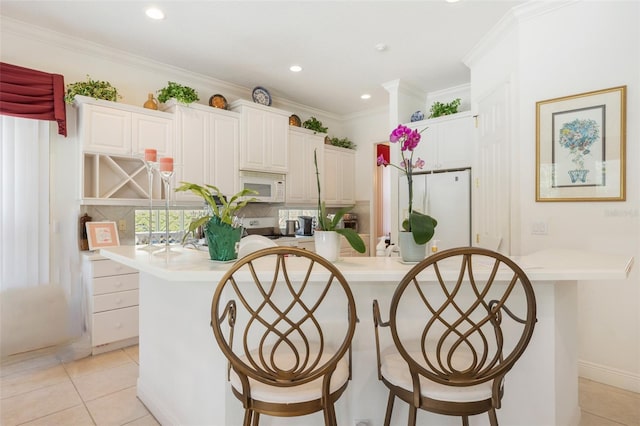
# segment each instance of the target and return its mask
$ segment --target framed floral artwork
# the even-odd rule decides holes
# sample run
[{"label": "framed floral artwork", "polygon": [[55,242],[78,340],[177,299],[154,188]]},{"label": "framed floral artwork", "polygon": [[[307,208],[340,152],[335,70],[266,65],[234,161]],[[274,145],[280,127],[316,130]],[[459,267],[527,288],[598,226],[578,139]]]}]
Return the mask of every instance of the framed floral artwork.
[{"label": "framed floral artwork", "polygon": [[119,246],[119,238],[115,222],[86,222],[87,233],[89,250],[94,250],[107,247]]},{"label": "framed floral artwork", "polygon": [[626,200],[625,187],[626,89],[626,85],[607,89],[536,102],[536,201],[622,201]]}]

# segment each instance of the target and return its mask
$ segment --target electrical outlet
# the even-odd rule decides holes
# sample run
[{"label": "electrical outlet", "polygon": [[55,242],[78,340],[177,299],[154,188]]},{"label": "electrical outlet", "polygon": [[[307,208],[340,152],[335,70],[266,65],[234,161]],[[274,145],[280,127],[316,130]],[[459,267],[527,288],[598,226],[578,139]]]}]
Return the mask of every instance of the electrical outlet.
[{"label": "electrical outlet", "polygon": [[371,426],[371,421],[368,419],[357,419],[355,420],[354,421],[354,425],[357,426]]},{"label": "electrical outlet", "polygon": [[537,221],[532,223],[531,230],[532,235],[548,235],[548,225],[546,222],[542,221]]},{"label": "electrical outlet", "polygon": [[119,230],[120,231],[125,232],[126,230],[126,221],[125,219],[121,219],[120,221],[119,219],[119,226],[118,224]]}]

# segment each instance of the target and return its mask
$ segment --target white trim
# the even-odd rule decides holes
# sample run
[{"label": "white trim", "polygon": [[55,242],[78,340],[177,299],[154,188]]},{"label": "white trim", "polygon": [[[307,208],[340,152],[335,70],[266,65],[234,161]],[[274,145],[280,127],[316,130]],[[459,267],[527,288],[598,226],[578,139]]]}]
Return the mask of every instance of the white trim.
[{"label": "white trim", "polygon": [[588,379],[612,386],[633,392],[640,393],[640,375],[627,371],[617,369],[607,366],[594,363],[588,361],[578,360],[578,370],[579,376]]}]

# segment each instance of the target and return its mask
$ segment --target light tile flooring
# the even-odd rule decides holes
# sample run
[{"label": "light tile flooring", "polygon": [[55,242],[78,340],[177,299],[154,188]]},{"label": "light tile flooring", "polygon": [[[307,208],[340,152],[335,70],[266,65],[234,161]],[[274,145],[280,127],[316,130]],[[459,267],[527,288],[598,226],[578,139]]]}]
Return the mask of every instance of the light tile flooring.
[{"label": "light tile flooring", "polygon": [[[2,361],[0,368],[0,425],[6,426],[19,425],[74,426],[97,425],[119,426],[123,425],[134,426],[159,425],[136,396],[136,382],[138,371],[138,346],[127,348],[67,363],[60,362],[55,354],[45,350],[14,356]],[[582,413],[580,426],[640,426],[640,394],[619,389],[584,379],[579,379],[579,396]]]}]

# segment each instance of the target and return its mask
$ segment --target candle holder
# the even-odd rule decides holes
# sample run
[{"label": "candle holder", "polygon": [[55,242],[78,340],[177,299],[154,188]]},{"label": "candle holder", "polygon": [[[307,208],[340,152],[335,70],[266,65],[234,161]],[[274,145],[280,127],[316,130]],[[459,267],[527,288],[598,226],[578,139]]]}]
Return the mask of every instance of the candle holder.
[{"label": "candle holder", "polygon": [[152,221],[153,207],[153,176],[154,170],[158,170],[158,162],[152,161],[143,160],[145,166],[148,174],[149,192],[149,228],[148,239],[147,244],[139,249],[151,252],[161,249],[162,248],[152,244],[153,219]]},{"label": "candle holder", "polygon": [[170,171],[166,170],[160,170],[160,176],[164,184],[165,192],[165,245],[160,254],[179,254],[179,253],[170,249],[169,236],[169,203],[171,184],[171,179],[174,174],[173,170]]}]

